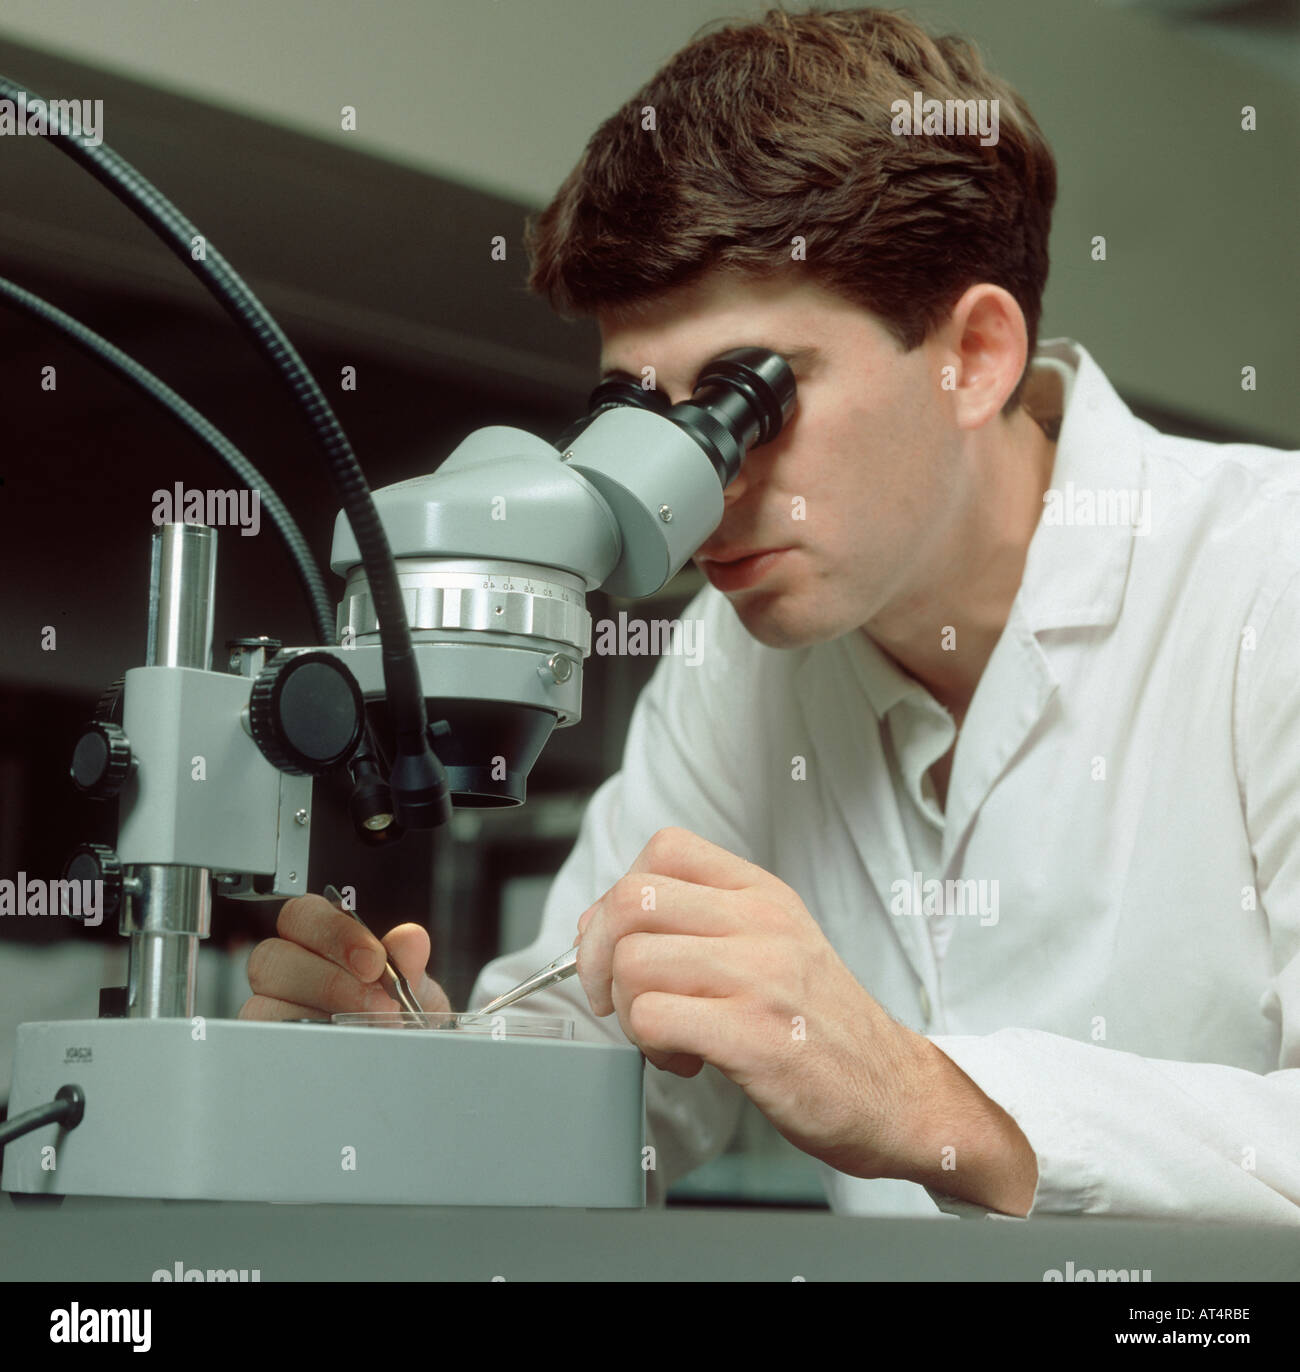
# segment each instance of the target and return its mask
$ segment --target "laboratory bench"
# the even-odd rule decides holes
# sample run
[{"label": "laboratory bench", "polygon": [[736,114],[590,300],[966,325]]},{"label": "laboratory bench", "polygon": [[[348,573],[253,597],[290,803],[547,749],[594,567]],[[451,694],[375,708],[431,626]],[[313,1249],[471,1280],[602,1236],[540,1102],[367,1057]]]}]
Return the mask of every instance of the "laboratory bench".
[{"label": "laboratory bench", "polygon": [[789,1209],[678,1207],[641,1210],[422,1207],[171,1201],[92,1197],[27,1200],[0,1193],[0,1281],[151,1281],[156,1272],[241,1271],[262,1282],[369,1281],[918,1281],[1043,1282],[1049,1273],[1085,1283],[1101,1271],[1157,1282],[1288,1282],[1300,1280],[1300,1229],[1088,1218],[1007,1219],[990,1217],[856,1218]]}]

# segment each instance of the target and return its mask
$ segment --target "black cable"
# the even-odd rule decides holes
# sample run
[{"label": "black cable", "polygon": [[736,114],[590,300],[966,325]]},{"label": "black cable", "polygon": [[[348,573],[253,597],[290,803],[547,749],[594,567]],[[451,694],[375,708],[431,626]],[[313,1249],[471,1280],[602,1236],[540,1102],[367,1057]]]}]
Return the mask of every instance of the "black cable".
[{"label": "black cable", "polygon": [[74,1085],[64,1085],[56,1094],[55,1100],[25,1112],[0,1124],[0,1148],[27,1133],[51,1123],[59,1123],[68,1129],[75,1128],[81,1121],[84,1114],[85,1096],[81,1088]]},{"label": "black cable", "polygon": [[[138,171],[104,144],[92,145],[83,135],[51,127],[47,140],[85,169],[160,236],[179,260],[201,280],[238,326],[284,378],[330,464],[331,474],[357,541],[379,623],[385,686],[394,732],[396,757],[391,783],[399,819],[409,827],[430,827],[450,818],[450,794],[445,771],[429,744],[427,716],[412,641],[390,546],[352,447],[315,379],[273,317],[204,235]],[[26,87],[0,75],[0,96],[13,100],[18,110],[37,97]]]},{"label": "black cable", "polygon": [[112,368],[165,409],[224,464],[247,488],[259,490],[261,503],[284,543],[309,602],[316,639],[323,644],[332,645],[336,642],[333,605],[309,547],[294,519],[261,473],[215,426],[153,373],[116,346],[67,313],[6,278],[0,277],[0,303],[10,304],[57,328],[86,354]]},{"label": "black cable", "polygon": [[[259,489],[260,498],[285,545],[307,597],[317,638],[322,644],[333,645],[336,641],[333,605],[308,544],[292,516],[257,468],[209,421],[147,368],[72,316],[7,279],[0,276],[0,304],[9,303],[54,326],[92,358],[111,367],[164,408],[227,466],[250,489]],[[353,762],[379,756],[368,722]],[[363,836],[374,841],[369,831]]]}]

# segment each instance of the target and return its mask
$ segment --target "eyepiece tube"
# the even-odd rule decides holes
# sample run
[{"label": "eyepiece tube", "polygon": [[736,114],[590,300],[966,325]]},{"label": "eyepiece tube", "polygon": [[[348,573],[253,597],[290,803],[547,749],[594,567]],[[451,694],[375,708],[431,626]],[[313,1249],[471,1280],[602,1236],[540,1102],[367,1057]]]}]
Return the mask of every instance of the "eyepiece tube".
[{"label": "eyepiece tube", "polygon": [[728,351],[711,360],[700,372],[691,400],[669,408],[665,416],[690,433],[710,459],[724,488],[737,476],[746,451],[775,439],[793,407],[796,391],[793,373],[781,355],[763,348],[745,347]]}]

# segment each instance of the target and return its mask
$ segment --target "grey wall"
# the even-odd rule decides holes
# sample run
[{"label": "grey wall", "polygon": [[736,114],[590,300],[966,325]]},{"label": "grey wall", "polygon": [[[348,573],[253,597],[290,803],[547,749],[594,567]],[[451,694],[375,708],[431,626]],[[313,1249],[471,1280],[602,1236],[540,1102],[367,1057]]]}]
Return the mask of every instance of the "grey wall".
[{"label": "grey wall", "polygon": [[[1247,433],[1300,443],[1293,392],[1300,347],[1293,321],[1299,301],[1290,258],[1297,204],[1297,86],[1275,63],[1254,62],[1149,9],[1079,0],[920,0],[911,10],[933,26],[967,32],[979,41],[996,68],[1022,90],[1058,153],[1062,182],[1043,332],[1078,337],[1131,396]],[[569,168],[594,127],[702,23],[717,16],[759,12],[763,0],[332,0],[116,0],[4,1],[0,32],[268,119],[532,203],[543,202]],[[348,103],[359,109],[357,133],[339,131],[339,108]],[[1106,263],[1090,261],[1089,242],[1099,233],[1109,240]],[[1258,131],[1240,130],[1240,108],[1249,103],[1258,109]],[[1258,391],[1242,393],[1240,368],[1258,368]],[[429,223],[428,252],[438,252],[438,224]]]}]

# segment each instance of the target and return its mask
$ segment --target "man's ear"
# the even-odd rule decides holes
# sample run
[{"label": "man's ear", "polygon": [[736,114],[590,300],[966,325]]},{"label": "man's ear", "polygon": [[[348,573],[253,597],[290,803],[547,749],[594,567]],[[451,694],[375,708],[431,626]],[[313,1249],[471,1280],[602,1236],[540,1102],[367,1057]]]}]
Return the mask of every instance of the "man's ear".
[{"label": "man's ear", "polygon": [[1008,291],[990,283],[980,283],[969,288],[959,300],[937,338],[941,365],[951,367],[944,388],[953,394],[954,416],[960,428],[977,429],[999,414],[1022,376],[1028,357],[1028,332],[1020,306]]}]

